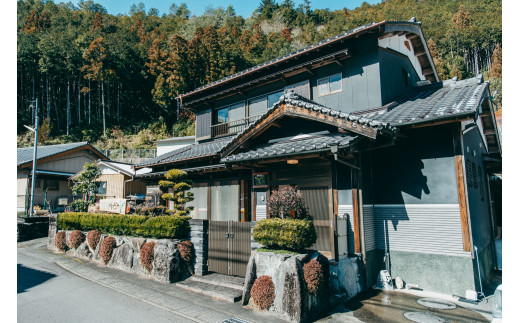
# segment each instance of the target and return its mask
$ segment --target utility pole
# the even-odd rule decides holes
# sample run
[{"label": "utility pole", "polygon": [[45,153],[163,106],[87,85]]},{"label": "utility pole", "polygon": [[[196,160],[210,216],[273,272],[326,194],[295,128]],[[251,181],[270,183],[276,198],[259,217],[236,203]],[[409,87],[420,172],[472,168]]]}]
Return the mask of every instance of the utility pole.
[{"label": "utility pole", "polygon": [[34,196],[35,188],[36,172],[37,154],[38,132],[39,121],[38,114],[38,98],[36,98],[35,117],[35,126],[34,130],[35,136],[34,142],[33,161],[31,185],[31,187],[30,212],[30,217],[34,217]]}]

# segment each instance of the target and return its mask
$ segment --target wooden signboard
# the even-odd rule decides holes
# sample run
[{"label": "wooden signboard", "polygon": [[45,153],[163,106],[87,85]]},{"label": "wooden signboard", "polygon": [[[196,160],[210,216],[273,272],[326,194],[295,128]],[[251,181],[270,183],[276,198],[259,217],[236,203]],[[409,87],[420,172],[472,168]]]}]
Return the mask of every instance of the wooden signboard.
[{"label": "wooden signboard", "polygon": [[100,202],[100,211],[103,211],[113,213],[125,214],[126,212],[126,199],[114,198],[110,198],[112,199],[101,199]]}]

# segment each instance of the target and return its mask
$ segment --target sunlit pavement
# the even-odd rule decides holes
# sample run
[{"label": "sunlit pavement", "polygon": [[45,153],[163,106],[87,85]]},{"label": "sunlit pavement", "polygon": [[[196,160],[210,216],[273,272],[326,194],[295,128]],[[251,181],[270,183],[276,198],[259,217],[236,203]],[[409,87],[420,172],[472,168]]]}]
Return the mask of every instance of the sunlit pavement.
[{"label": "sunlit pavement", "polygon": [[[490,313],[480,313],[475,310],[469,309],[464,307],[458,302],[442,300],[436,298],[440,304],[449,302],[456,306],[454,309],[441,309],[431,308],[420,304],[416,301],[425,298],[431,299],[431,295],[427,293],[423,293],[424,297],[400,291],[392,291],[368,290],[358,295],[345,304],[338,307],[336,313],[323,320],[333,322],[399,322],[453,322],[490,322]],[[490,298],[482,302],[491,302]],[[411,320],[405,317],[407,316],[415,320]],[[483,316],[482,314],[486,315],[489,319]]]}]

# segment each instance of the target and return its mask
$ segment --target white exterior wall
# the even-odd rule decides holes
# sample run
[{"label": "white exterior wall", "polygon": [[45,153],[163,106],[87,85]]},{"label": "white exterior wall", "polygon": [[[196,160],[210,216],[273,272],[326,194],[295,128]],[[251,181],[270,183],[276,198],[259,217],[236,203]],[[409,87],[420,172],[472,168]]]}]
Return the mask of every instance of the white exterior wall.
[{"label": "white exterior wall", "polygon": [[188,139],[169,141],[158,141],[157,144],[157,156],[167,153],[174,150],[182,148],[194,143],[195,139],[193,137],[192,139]]}]

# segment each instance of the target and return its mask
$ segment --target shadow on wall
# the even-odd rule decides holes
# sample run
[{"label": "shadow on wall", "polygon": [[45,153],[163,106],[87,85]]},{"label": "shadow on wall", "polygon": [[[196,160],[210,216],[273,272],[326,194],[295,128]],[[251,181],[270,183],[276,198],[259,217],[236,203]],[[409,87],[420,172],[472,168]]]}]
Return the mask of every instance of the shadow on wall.
[{"label": "shadow on wall", "polygon": [[55,277],[57,275],[34,269],[22,265],[17,263],[17,294],[22,293],[29,289],[33,287],[41,284]]},{"label": "shadow on wall", "polygon": [[391,243],[390,236],[394,237],[400,223],[410,220],[409,216],[405,207],[405,199],[409,200],[411,198],[419,200],[424,199],[424,196],[430,194],[430,189],[428,185],[428,177],[423,174],[423,170],[425,167],[419,152],[414,150],[398,150],[397,153],[398,158],[387,158],[381,159],[380,167],[374,168],[374,180],[375,184],[374,188],[376,194],[374,204],[384,204],[393,205],[389,207],[379,208],[373,210],[374,232],[374,242],[373,249],[384,250],[382,262],[377,261],[374,263],[376,268],[370,271],[369,283],[374,283],[380,269],[388,269],[391,271],[392,266],[390,256]]}]

